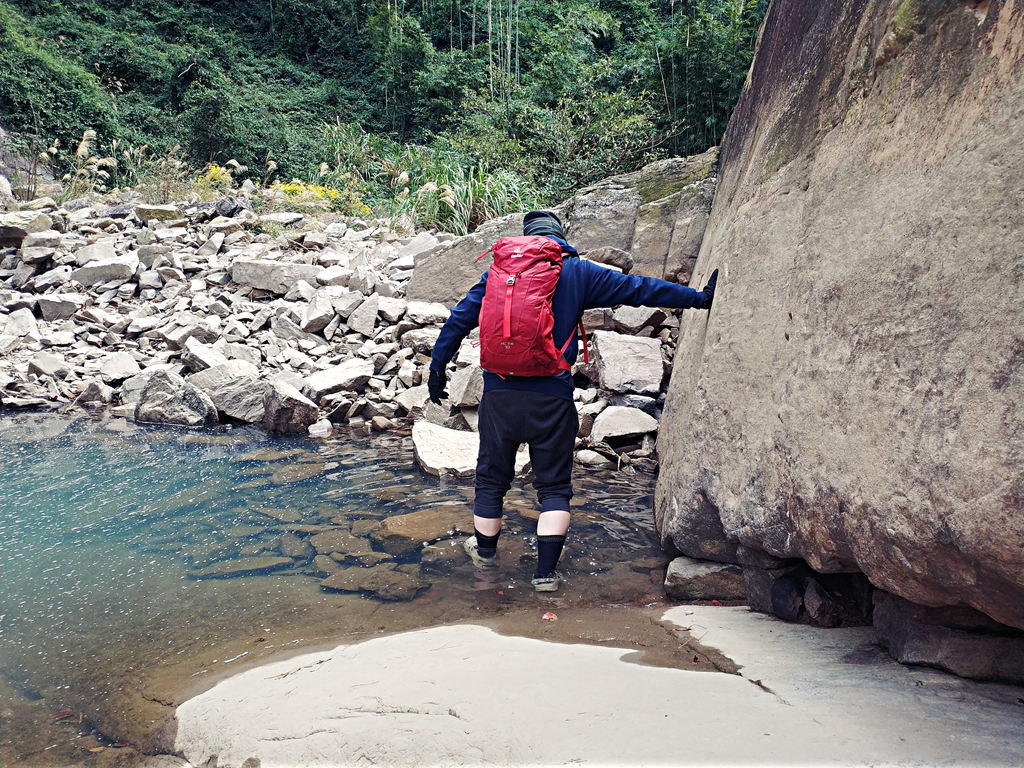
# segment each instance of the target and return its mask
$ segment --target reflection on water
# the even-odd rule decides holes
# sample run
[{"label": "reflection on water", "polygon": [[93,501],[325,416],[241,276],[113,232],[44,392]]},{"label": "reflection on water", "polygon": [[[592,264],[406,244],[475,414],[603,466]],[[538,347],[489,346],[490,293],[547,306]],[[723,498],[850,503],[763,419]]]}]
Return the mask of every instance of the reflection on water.
[{"label": "reflection on water", "polygon": [[[115,764],[116,738],[146,740],[169,704],[158,695],[175,675],[199,679],[283,648],[457,620],[537,598],[528,590],[533,561],[533,493],[518,483],[508,497],[501,570],[489,582],[479,582],[457,542],[470,519],[471,480],[438,480],[417,469],[408,437],[388,434],[322,441],[273,438],[256,428],[238,427],[199,432],[141,427],[118,420],[5,413],[0,421],[0,446],[4,455],[0,505],[0,696],[3,700],[3,765]],[[572,534],[561,566],[570,581],[561,601],[631,602],[652,589],[650,572],[660,555],[650,519],[652,477],[577,471]],[[416,529],[434,544],[381,535],[380,521],[413,512],[427,524]]]}]

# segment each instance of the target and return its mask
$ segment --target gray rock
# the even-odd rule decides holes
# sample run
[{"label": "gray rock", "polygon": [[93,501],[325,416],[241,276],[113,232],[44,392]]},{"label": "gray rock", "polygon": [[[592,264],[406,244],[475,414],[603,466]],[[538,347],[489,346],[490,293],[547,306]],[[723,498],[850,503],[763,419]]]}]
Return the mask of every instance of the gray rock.
[{"label": "gray rock", "polygon": [[128,379],[139,374],[141,369],[136,359],[127,352],[120,351],[108,354],[103,360],[99,370],[100,377],[106,384],[111,385],[119,384]]},{"label": "gray rock", "polygon": [[400,298],[380,296],[378,303],[378,315],[390,323],[396,323],[405,316],[407,309],[407,302]]},{"label": "gray rock", "polygon": [[416,260],[416,267],[406,289],[406,296],[411,301],[440,302],[447,306],[453,305],[477,282],[490,263],[486,258],[478,262],[474,259],[491,247],[498,237],[522,234],[522,214],[513,214],[486,222],[473,233],[421,254]]},{"label": "gray rock", "polygon": [[[978,19],[929,2],[914,5],[918,30],[942,29],[943,45],[879,41],[876,31],[891,28],[891,5],[793,4],[786,24],[766,24],[749,77],[721,146],[722,175],[692,283],[701,286],[714,268],[722,270],[712,312],[685,311],[659,438],[662,463],[655,494],[655,516],[664,544],[692,556],[690,530],[719,528],[724,548],[738,544],[805,561],[818,573],[860,571],[879,588],[921,606],[970,606],[1009,627],[1024,629],[1024,515],[1020,514],[1024,411],[1024,310],[1019,242],[1006,233],[1024,231],[1019,169],[1024,166],[1019,54],[1000,71],[979,39]],[[992,34],[1017,22],[989,13]],[[985,276],[970,290],[951,290],[967,275]],[[911,70],[923,74],[911,84],[900,75]],[[878,126],[885,125],[884,152],[878,143]],[[984,217],[964,216],[967,210],[985,210]],[[965,104],[951,119],[949,104]],[[855,66],[849,52],[865,52]]]},{"label": "gray rock", "polygon": [[278,433],[305,434],[309,425],[317,421],[319,412],[317,406],[293,386],[282,381],[271,381],[264,395],[264,409],[263,426],[269,431]]},{"label": "gray rock", "polygon": [[931,609],[915,605],[878,589],[875,595],[873,621],[880,641],[894,658],[902,663],[935,667],[966,677],[1003,682],[1024,685],[1024,633],[1011,631],[978,613],[964,608],[946,609]]},{"label": "gray rock", "polygon": [[92,262],[101,261],[108,261],[117,258],[118,255],[114,247],[114,241],[110,239],[97,241],[98,242],[80,247],[75,251],[74,258],[75,264],[80,267]]},{"label": "gray rock", "polygon": [[260,223],[271,223],[278,224],[282,226],[290,226],[299,223],[305,218],[303,214],[296,212],[277,212],[259,216]]},{"label": "gray rock", "polygon": [[29,248],[44,248],[55,249],[61,247],[63,235],[61,232],[51,229],[27,234],[22,242],[21,246],[23,250]]},{"label": "gray rock", "polygon": [[51,321],[70,318],[86,304],[87,298],[81,294],[61,293],[42,295],[38,299],[38,304],[43,320]]},{"label": "gray rock", "polygon": [[261,259],[252,259],[236,258],[232,263],[230,272],[233,281],[239,284],[249,286],[281,295],[285,294],[300,280],[315,284],[318,275],[324,268],[317,265],[299,264]]},{"label": "gray rock", "polygon": [[478,406],[483,393],[483,372],[479,365],[459,368],[452,374],[447,387],[450,405],[454,407],[471,407]]},{"label": "gray rock", "polygon": [[661,342],[656,339],[629,336],[607,331],[594,331],[590,335],[594,351],[594,364],[597,369],[601,388],[614,391],[656,395],[660,392],[664,369],[661,353]]},{"label": "gray rock", "polygon": [[3,323],[2,331],[2,335],[17,337],[24,337],[30,335],[37,335],[39,331],[38,324],[31,310],[27,308],[21,308],[12,312],[5,317],[0,316],[0,323]]},{"label": "gray rock", "polygon": [[304,310],[302,316],[300,324],[301,329],[309,333],[316,333],[323,330],[335,317],[335,312],[331,298],[324,292],[316,292]]},{"label": "gray rock", "polygon": [[596,417],[590,435],[592,442],[605,442],[611,439],[637,437],[658,430],[658,421],[639,409],[620,406],[609,406],[601,411]]},{"label": "gray rock", "polygon": [[151,375],[142,390],[135,408],[135,420],[140,422],[178,425],[192,427],[208,426],[217,423],[217,408],[204,392],[177,375],[166,371],[157,371]]},{"label": "gray rock", "polygon": [[443,304],[435,302],[409,301],[407,305],[407,316],[413,322],[419,325],[439,325],[444,323],[450,314],[448,308]]},{"label": "gray rock", "polygon": [[118,281],[122,282],[131,279],[139,265],[139,260],[135,254],[130,253],[109,259],[93,260],[84,265],[72,270],[69,277],[87,287],[113,281]]},{"label": "gray rock", "polygon": [[742,569],[737,565],[700,561],[685,557],[678,557],[669,562],[664,582],[665,592],[668,597],[681,600],[745,600],[745,589]]},{"label": "gray rock", "polygon": [[29,234],[50,230],[53,226],[53,222],[47,214],[35,211],[19,211],[0,214],[0,247],[19,247]]},{"label": "gray rock", "polygon": [[396,395],[396,401],[406,414],[411,414],[422,411],[428,400],[428,393],[426,385],[422,385],[409,388],[401,392]]},{"label": "gray rock", "polygon": [[403,334],[400,339],[400,343],[403,348],[409,348],[420,354],[429,355],[440,333],[440,328],[424,328],[411,330]]},{"label": "gray rock", "polygon": [[62,285],[70,281],[73,268],[69,265],[64,264],[56,267],[48,271],[36,276],[32,280],[32,288],[37,291],[44,291],[52,287]]},{"label": "gray rock", "polygon": [[[220,414],[231,419],[247,423],[257,423],[263,421],[265,414],[264,400],[269,384],[259,377],[251,375],[218,376],[214,378],[196,379],[216,369],[212,368],[189,377],[189,381],[199,387],[208,395]],[[217,368],[228,369],[232,366],[228,364]]]},{"label": "gray rock", "polygon": [[453,474],[460,477],[471,477],[475,472],[479,440],[477,433],[456,431],[421,420],[414,424],[412,432],[414,453],[417,463],[429,474],[437,476],[445,474]]},{"label": "gray rock", "polygon": [[634,262],[629,252],[621,249],[609,246],[602,246],[589,251],[584,254],[587,260],[593,261],[608,266],[612,266],[627,274],[631,272]]},{"label": "gray rock", "polygon": [[191,336],[185,340],[180,360],[191,370],[195,372],[209,368],[226,364],[229,359],[218,349],[212,345],[202,343],[196,336]]},{"label": "gray rock", "polygon": [[371,294],[351,313],[347,319],[348,327],[352,330],[368,337],[373,337],[375,331],[378,309],[379,299],[376,294]]},{"label": "gray rock", "polygon": [[660,309],[648,307],[635,307],[623,306],[614,310],[612,318],[616,330],[629,334],[637,333],[646,327],[657,327],[666,317],[666,313]]},{"label": "gray rock", "polygon": [[97,379],[92,379],[87,382],[75,400],[76,403],[91,403],[108,404],[113,402],[115,393],[113,388]]},{"label": "gray rock", "polygon": [[28,364],[28,372],[41,376],[46,376],[55,379],[64,379],[68,377],[72,370],[63,357],[44,351],[40,351],[33,355]]},{"label": "gray rock", "polygon": [[225,239],[226,234],[222,231],[213,231],[206,241],[196,252],[196,256],[208,259],[214,257],[220,251]]},{"label": "gray rock", "polygon": [[352,358],[337,365],[310,375],[304,381],[302,390],[311,400],[318,402],[326,395],[345,390],[355,390],[367,382],[374,373],[372,362],[361,358]]}]

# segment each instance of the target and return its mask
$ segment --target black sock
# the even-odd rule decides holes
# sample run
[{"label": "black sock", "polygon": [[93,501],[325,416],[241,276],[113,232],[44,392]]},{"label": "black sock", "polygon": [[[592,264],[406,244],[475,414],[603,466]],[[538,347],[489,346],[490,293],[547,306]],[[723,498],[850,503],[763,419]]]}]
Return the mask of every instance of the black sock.
[{"label": "black sock", "polygon": [[477,550],[480,555],[487,558],[496,556],[497,544],[501,531],[492,536],[487,536],[481,533],[474,526],[474,532],[477,542]]},{"label": "black sock", "polygon": [[549,578],[553,576],[566,539],[565,535],[545,535],[537,537],[538,543],[538,558],[537,571],[534,578]]}]

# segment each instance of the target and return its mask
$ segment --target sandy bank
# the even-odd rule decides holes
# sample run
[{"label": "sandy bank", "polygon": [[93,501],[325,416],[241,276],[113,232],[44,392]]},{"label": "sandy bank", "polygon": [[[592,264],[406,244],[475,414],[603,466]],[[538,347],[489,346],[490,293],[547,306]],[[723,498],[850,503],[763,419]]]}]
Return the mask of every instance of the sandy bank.
[{"label": "sandy bank", "polygon": [[670,609],[667,618],[737,661],[741,675],[641,665],[631,649],[561,644],[532,638],[508,637],[477,625],[444,626],[385,637],[254,668],[225,681],[178,707],[177,747],[194,766],[216,755],[218,768],[247,765],[274,766],[407,765],[552,765],[556,764],[643,765],[829,764],[838,765],[1015,765],[1021,751],[1019,687],[972,683],[929,670],[900,667],[872,644],[871,629],[824,630],[786,624],[739,608],[689,607]]}]

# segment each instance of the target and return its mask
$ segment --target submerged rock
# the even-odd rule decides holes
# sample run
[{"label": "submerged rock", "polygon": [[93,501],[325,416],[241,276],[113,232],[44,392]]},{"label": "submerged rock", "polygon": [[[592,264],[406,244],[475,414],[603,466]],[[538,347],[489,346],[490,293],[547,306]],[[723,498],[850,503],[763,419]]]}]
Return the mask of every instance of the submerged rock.
[{"label": "submerged rock", "polygon": [[320,582],[321,588],[330,591],[353,592],[364,592],[375,598],[386,601],[406,601],[411,600],[431,586],[430,582],[423,579],[417,566],[376,566],[371,568],[353,567],[344,568]]},{"label": "submerged rock", "polygon": [[255,557],[245,557],[224,561],[196,571],[190,571],[189,576],[194,579],[225,578],[253,575],[261,573],[268,573],[292,566],[294,562],[291,557],[271,556],[257,556]]}]

